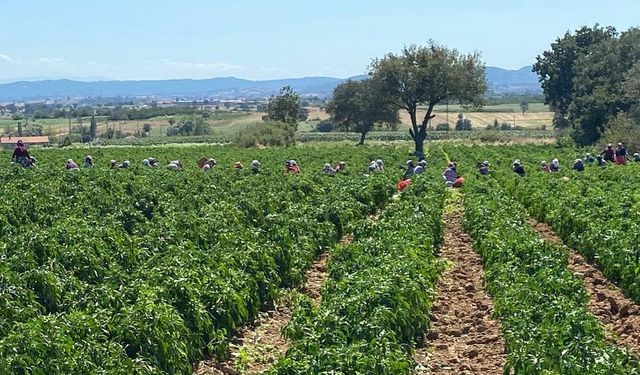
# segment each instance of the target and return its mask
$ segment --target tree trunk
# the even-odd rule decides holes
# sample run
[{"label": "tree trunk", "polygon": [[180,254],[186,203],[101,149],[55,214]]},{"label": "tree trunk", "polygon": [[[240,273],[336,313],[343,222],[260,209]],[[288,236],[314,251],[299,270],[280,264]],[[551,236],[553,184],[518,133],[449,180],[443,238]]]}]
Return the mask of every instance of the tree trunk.
[{"label": "tree trunk", "polygon": [[[415,143],[415,155],[420,158],[420,157],[424,156],[424,142],[427,137],[427,131],[428,125],[430,120],[435,117],[432,113],[435,103],[430,103],[428,107],[427,111],[421,125],[417,130],[413,132],[412,137]],[[412,124],[415,130],[416,126]],[[414,121],[412,117],[412,122]]]},{"label": "tree trunk", "polygon": [[366,134],[366,132],[362,132],[361,135],[360,140],[358,144],[360,147],[360,145],[364,145],[365,138]]},{"label": "tree trunk", "polygon": [[418,156],[419,157],[424,155],[424,142],[426,138],[426,133],[424,133],[420,131],[413,137],[415,144],[415,150],[414,155]]}]

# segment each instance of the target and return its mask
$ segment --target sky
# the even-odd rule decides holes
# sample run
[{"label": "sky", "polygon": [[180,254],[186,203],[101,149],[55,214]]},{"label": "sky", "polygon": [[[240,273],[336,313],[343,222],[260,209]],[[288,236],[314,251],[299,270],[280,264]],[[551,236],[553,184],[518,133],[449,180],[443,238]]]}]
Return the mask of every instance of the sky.
[{"label": "sky", "polygon": [[443,1],[417,0],[226,0],[121,0],[99,1],[77,0],[0,0],[0,83],[21,79],[66,78],[87,80],[114,79],[128,80],[189,78],[198,79],[227,76],[250,79],[269,79],[311,76],[329,76],[343,78],[366,73],[371,60],[391,52],[398,53],[405,45],[426,43],[432,40],[465,53],[480,52],[486,65],[514,69],[529,65],[558,37],[583,25],[612,25],[621,31],[640,24],[640,0],[496,0],[492,1],[452,0]]}]

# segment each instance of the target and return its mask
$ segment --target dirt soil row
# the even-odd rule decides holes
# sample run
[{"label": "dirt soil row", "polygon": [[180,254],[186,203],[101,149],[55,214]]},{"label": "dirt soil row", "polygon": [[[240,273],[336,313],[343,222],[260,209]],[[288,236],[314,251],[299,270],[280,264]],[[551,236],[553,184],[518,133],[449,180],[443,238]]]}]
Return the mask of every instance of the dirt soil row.
[{"label": "dirt soil row", "polygon": [[505,346],[500,322],[492,318],[493,304],[483,287],[484,273],[480,257],[472,248],[471,239],[461,226],[462,212],[460,207],[444,216],[445,224],[444,242],[440,256],[452,264],[443,274],[437,286],[438,298],[432,309],[431,319],[432,325],[431,330],[426,334],[426,346],[417,350],[414,358],[418,364],[415,373],[420,374],[501,374],[506,360]]},{"label": "dirt soil row", "polygon": [[[260,314],[254,324],[243,328],[237,332],[230,345],[230,352],[229,359],[219,363],[214,359],[203,360],[195,367],[194,374],[199,375],[215,375],[258,374],[265,371],[280,357],[285,354],[289,346],[288,342],[281,334],[282,330],[290,320],[292,315],[292,303],[284,297],[274,309]],[[329,258],[329,253],[322,253],[306,273],[306,284],[300,289],[310,297],[315,304],[319,304],[321,299],[321,289],[327,277],[327,265]],[[345,236],[340,243],[345,244],[351,243],[352,237]]]}]

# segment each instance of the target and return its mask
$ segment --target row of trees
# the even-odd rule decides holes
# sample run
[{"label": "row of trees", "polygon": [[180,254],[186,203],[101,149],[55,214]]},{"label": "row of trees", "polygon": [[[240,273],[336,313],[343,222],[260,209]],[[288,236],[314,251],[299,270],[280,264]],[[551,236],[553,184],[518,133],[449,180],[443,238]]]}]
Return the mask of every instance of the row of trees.
[{"label": "row of trees", "polygon": [[640,139],[640,128],[636,125],[640,119],[640,29],[635,28],[619,33],[614,27],[602,27],[596,25],[592,27],[583,27],[572,33],[568,32],[551,44],[551,48],[538,57],[533,69],[538,75],[544,91],[546,102],[554,111],[554,126],[559,127],[572,127],[572,138],[580,145],[588,145],[598,142],[603,136],[611,141],[625,140],[629,142]]}]

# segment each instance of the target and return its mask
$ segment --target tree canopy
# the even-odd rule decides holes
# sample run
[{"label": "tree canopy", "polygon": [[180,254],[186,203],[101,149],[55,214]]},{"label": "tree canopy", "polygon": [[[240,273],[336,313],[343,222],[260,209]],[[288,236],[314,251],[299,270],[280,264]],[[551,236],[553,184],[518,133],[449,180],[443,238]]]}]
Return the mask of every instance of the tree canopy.
[{"label": "tree canopy", "polygon": [[[457,50],[438,45],[431,41],[425,46],[418,46],[414,45],[404,48],[400,55],[391,53],[380,59],[373,60],[370,75],[381,83],[381,88],[390,103],[398,109],[406,110],[410,117],[412,125],[410,133],[415,143],[416,154],[422,154],[430,120],[434,117],[433,110],[436,105],[444,100],[458,100],[461,104],[476,107],[483,106],[487,87],[485,76],[485,67],[477,53],[461,55]],[[421,121],[417,116],[419,106],[426,106],[426,112]]]},{"label": "tree canopy", "polygon": [[297,130],[297,124],[302,113],[302,109],[299,96],[289,85],[281,89],[279,94],[271,97],[268,102],[267,107],[267,118],[271,121],[281,122],[292,126]]},{"label": "tree canopy", "polygon": [[565,118],[573,127],[572,137],[580,145],[592,144],[598,141],[605,132],[609,122],[619,124],[619,119],[614,121],[618,114],[633,113],[635,108],[634,83],[638,76],[636,69],[640,60],[640,29],[633,28],[621,33],[612,27],[582,27],[574,33],[568,33],[551,44],[551,48],[538,57],[533,69],[539,76],[547,102],[556,113],[554,122],[559,123]]},{"label": "tree canopy", "polygon": [[358,81],[348,80],[338,85],[334,90],[333,96],[326,106],[326,112],[331,115],[333,125],[348,131],[360,132],[361,136],[359,144],[364,144],[366,134],[373,129],[376,124],[382,123],[391,124],[399,122],[398,113],[398,109],[389,102],[384,96],[379,87],[380,83],[372,79]]}]

